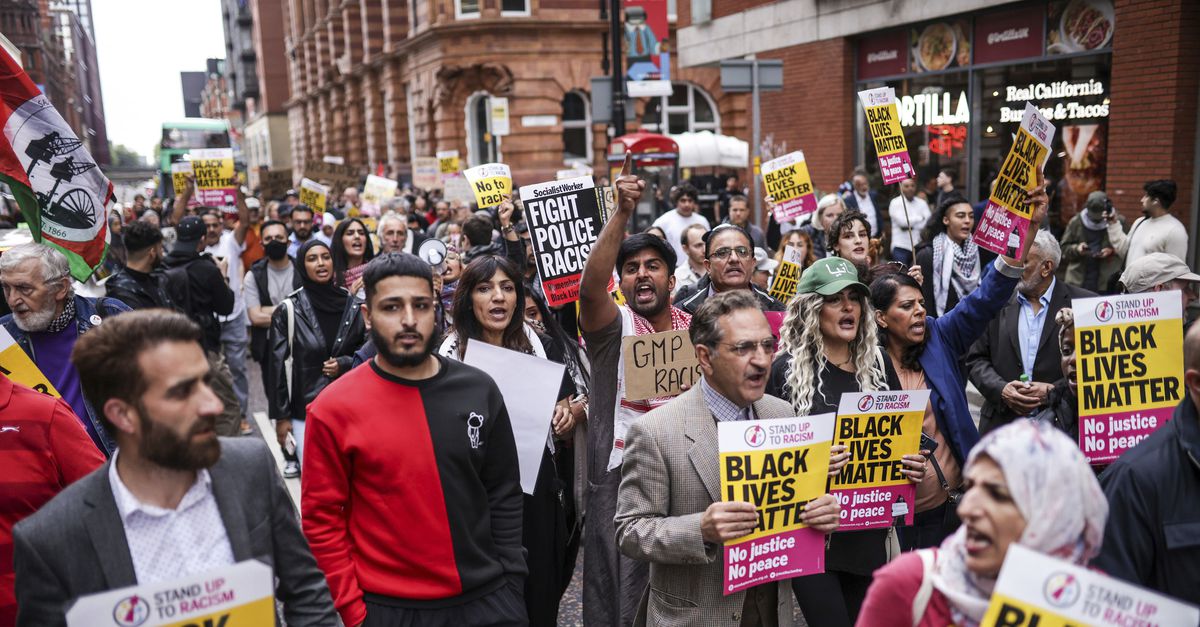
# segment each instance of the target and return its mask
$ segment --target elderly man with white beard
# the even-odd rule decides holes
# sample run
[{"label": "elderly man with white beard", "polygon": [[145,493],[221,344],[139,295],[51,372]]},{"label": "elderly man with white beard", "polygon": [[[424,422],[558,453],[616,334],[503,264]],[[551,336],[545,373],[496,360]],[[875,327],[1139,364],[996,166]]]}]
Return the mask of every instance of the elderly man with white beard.
[{"label": "elderly man with white beard", "polygon": [[131,310],[123,302],[109,297],[91,298],[76,295],[72,287],[69,263],[64,254],[56,249],[40,243],[31,243],[13,247],[0,256],[0,285],[12,313],[0,319],[0,323],[33,361],[78,417],[97,447],[106,457],[112,455],[116,444],[85,397],[80,382],[79,374],[69,359],[76,340],[89,329],[98,325],[107,317]]}]

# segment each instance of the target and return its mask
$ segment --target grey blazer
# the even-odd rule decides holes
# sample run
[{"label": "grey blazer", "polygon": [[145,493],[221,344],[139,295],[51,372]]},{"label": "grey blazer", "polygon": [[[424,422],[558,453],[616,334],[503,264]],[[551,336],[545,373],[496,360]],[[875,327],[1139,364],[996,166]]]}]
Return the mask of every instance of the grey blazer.
[{"label": "grey blazer", "polygon": [[[33,515],[17,524],[13,530],[18,626],[41,627],[65,625],[65,612],[77,597],[138,584],[125,534],[108,478],[110,462],[68,487]],[[236,562],[255,558],[273,567],[276,580],[276,598],[284,604],[284,617],[288,626],[339,626],[325,577],[318,568],[300,528],[298,516],[264,441],[256,438],[221,438],[221,456],[210,472],[214,494]]]},{"label": "grey blazer", "polygon": [[[631,426],[627,435],[616,514],[616,541],[622,553],[631,558],[650,562],[650,584],[644,593],[635,624],[660,627],[740,625],[745,592],[723,596],[723,554],[720,545],[705,546],[699,521],[709,505],[720,499],[717,423],[706,404],[699,384],[668,403],[644,415]],[[753,405],[757,417],[768,419],[795,415],[788,402],[766,395]],[[789,580],[778,583],[778,626],[793,626],[793,596]]]}]

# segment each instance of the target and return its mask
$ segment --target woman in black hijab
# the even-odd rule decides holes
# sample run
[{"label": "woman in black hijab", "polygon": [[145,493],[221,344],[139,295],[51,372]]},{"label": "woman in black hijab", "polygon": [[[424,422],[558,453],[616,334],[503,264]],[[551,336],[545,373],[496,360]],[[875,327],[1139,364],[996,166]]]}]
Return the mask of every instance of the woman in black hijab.
[{"label": "woman in black hijab", "polygon": [[302,460],[305,408],[331,381],[350,369],[354,353],[365,342],[365,329],[360,310],[361,300],[351,295],[336,280],[330,246],[314,238],[298,249],[295,263],[303,285],[275,308],[269,334],[267,363],[269,398],[269,417],[274,420],[280,445],[284,446],[289,432],[295,437],[297,452]]}]

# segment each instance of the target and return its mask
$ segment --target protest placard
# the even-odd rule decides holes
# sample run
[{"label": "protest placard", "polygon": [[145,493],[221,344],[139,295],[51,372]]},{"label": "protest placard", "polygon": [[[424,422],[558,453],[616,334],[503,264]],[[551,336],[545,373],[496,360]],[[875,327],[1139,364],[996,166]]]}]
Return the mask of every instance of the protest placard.
[{"label": "protest placard", "polygon": [[428,190],[440,187],[439,162],[437,158],[432,156],[414,157],[412,168],[413,172],[412,177],[412,182],[413,186],[423,190]]},{"label": "protest placard", "polygon": [[824,572],[825,536],[801,522],[800,517],[806,504],[825,493],[835,415],[828,413],[806,417],[718,422],[719,459],[722,497],[724,501],[745,501],[754,504],[759,514],[759,525],[748,535],[725,542],[723,594],[728,595],[763,583]]},{"label": "protest placard", "polygon": [[816,211],[817,201],[807,166],[802,151],[796,151],[763,163],[761,169],[766,195],[770,196],[775,204],[773,210],[776,221],[782,223],[795,220],[801,216]]},{"label": "protest placard", "polygon": [[186,188],[188,175],[193,174],[193,168],[190,161],[181,160],[171,164],[172,185],[174,193],[178,194]]},{"label": "protest placard", "polygon": [[237,625],[271,625],[275,623],[274,579],[271,567],[256,560],[247,560],[237,564],[178,579],[132,586],[81,597],[66,612],[67,627],[180,627],[186,626],[231,627]]},{"label": "protest placard", "polygon": [[[517,450],[522,488],[525,493],[532,495],[546,445],[565,366],[548,360],[491,345],[483,341],[469,340],[464,353],[463,362],[480,369],[492,377],[504,398]],[[479,417],[480,424],[490,417]],[[468,435],[472,426],[468,420]]]},{"label": "protest placard", "polygon": [[831,491],[838,499],[842,509],[839,530],[858,530],[890,527],[900,517],[905,525],[912,525],[915,512],[915,484],[902,474],[902,455],[918,453],[923,419],[930,394],[929,390],[844,393],[840,399],[834,443],[848,446],[850,460],[831,481]]},{"label": "protest placard", "polygon": [[800,248],[792,246],[786,246],[782,261],[776,270],[769,293],[771,297],[783,303],[788,303],[797,292],[803,261]]},{"label": "protest placard", "polygon": [[276,170],[260,171],[259,178],[259,192],[261,197],[265,200],[282,200],[293,184],[292,169],[284,169],[282,170]]},{"label": "protest placard", "polygon": [[299,194],[300,203],[309,207],[317,214],[322,214],[326,211],[328,194],[328,188],[308,178],[301,179]]},{"label": "protest placard", "polygon": [[1035,551],[1013,542],[1009,546],[987,610],[980,625],[990,627],[1062,627],[1087,625],[1099,627],[1123,627],[1192,626],[1200,624],[1200,609],[1160,594]]},{"label": "protest placard", "polygon": [[988,201],[973,237],[978,246],[999,254],[1017,257],[1029,229],[1033,206],[1025,202],[1028,192],[1037,186],[1037,174],[1043,167],[1049,156],[1049,151],[1055,131],[1054,127],[1033,104],[1027,102],[1023,116],[1012,146],[1004,160]]},{"label": "protest placard", "polygon": [[303,172],[306,177],[330,186],[339,192],[348,187],[357,187],[361,179],[358,168],[354,166],[329,162],[324,160],[318,161],[305,161]]},{"label": "protest placard", "polygon": [[553,307],[578,300],[579,283],[583,267],[602,225],[601,206],[606,190],[596,188],[591,177],[590,176],[520,187],[520,195],[531,231],[536,263],[548,302]]},{"label": "protest placard", "polygon": [[383,201],[394,197],[398,188],[398,181],[374,175],[368,175],[364,187],[362,197],[362,208],[368,215],[379,215]]},{"label": "protest placard", "polygon": [[686,329],[623,337],[622,352],[625,369],[625,398],[632,401],[675,396],[679,394],[683,385],[692,386],[699,380],[701,373],[693,345]]},{"label": "protest placard", "polygon": [[0,325],[0,373],[7,377],[14,382],[55,397],[61,397],[52,384],[4,327]]},{"label": "protest placard", "polygon": [[458,173],[443,180],[441,184],[443,188],[443,199],[449,202],[461,202],[468,205],[474,202],[475,198],[473,190],[470,184],[462,173]]},{"label": "protest placard", "polygon": [[1076,376],[1079,418],[1078,434],[1080,447],[1089,463],[1099,465],[1110,463],[1170,420],[1183,391],[1183,311],[1181,293],[1170,291],[1074,299],[1072,305],[1075,317]]},{"label": "protest placard", "polygon": [[[201,205],[222,208],[231,208],[235,205],[236,199],[234,176],[234,161],[232,148],[218,148],[216,149],[197,149],[189,152],[191,166],[195,179],[196,190],[195,195],[196,199]],[[175,180],[173,171],[173,185]]]},{"label": "protest placard", "polygon": [[884,184],[892,184],[916,175],[906,144],[906,140],[900,125],[894,89],[889,86],[857,92],[865,111],[867,123],[877,155],[880,171]]},{"label": "protest placard", "polygon": [[471,186],[475,201],[480,208],[492,207],[500,204],[503,200],[504,195],[511,194],[512,184],[511,172],[508,165],[497,163],[490,163],[465,170],[463,173]]},{"label": "protest placard", "polygon": [[450,151],[440,151],[436,153],[439,169],[439,180],[444,183],[447,179],[458,175],[460,168],[460,162],[458,150],[452,150]]}]

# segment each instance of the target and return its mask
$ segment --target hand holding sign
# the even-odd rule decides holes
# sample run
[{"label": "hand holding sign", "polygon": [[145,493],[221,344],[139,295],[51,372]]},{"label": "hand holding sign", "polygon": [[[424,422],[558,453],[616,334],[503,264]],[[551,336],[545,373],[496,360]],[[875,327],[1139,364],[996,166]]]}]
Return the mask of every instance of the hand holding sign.
[{"label": "hand holding sign", "polygon": [[841,508],[836,498],[831,494],[824,494],[805,505],[801,518],[803,523],[822,533],[828,534],[836,531],[839,525]]},{"label": "hand holding sign", "polygon": [[722,543],[748,535],[758,526],[758,516],[755,506],[751,503],[743,501],[719,501],[711,504],[702,515],[701,522],[701,530],[704,541],[711,543]]}]

